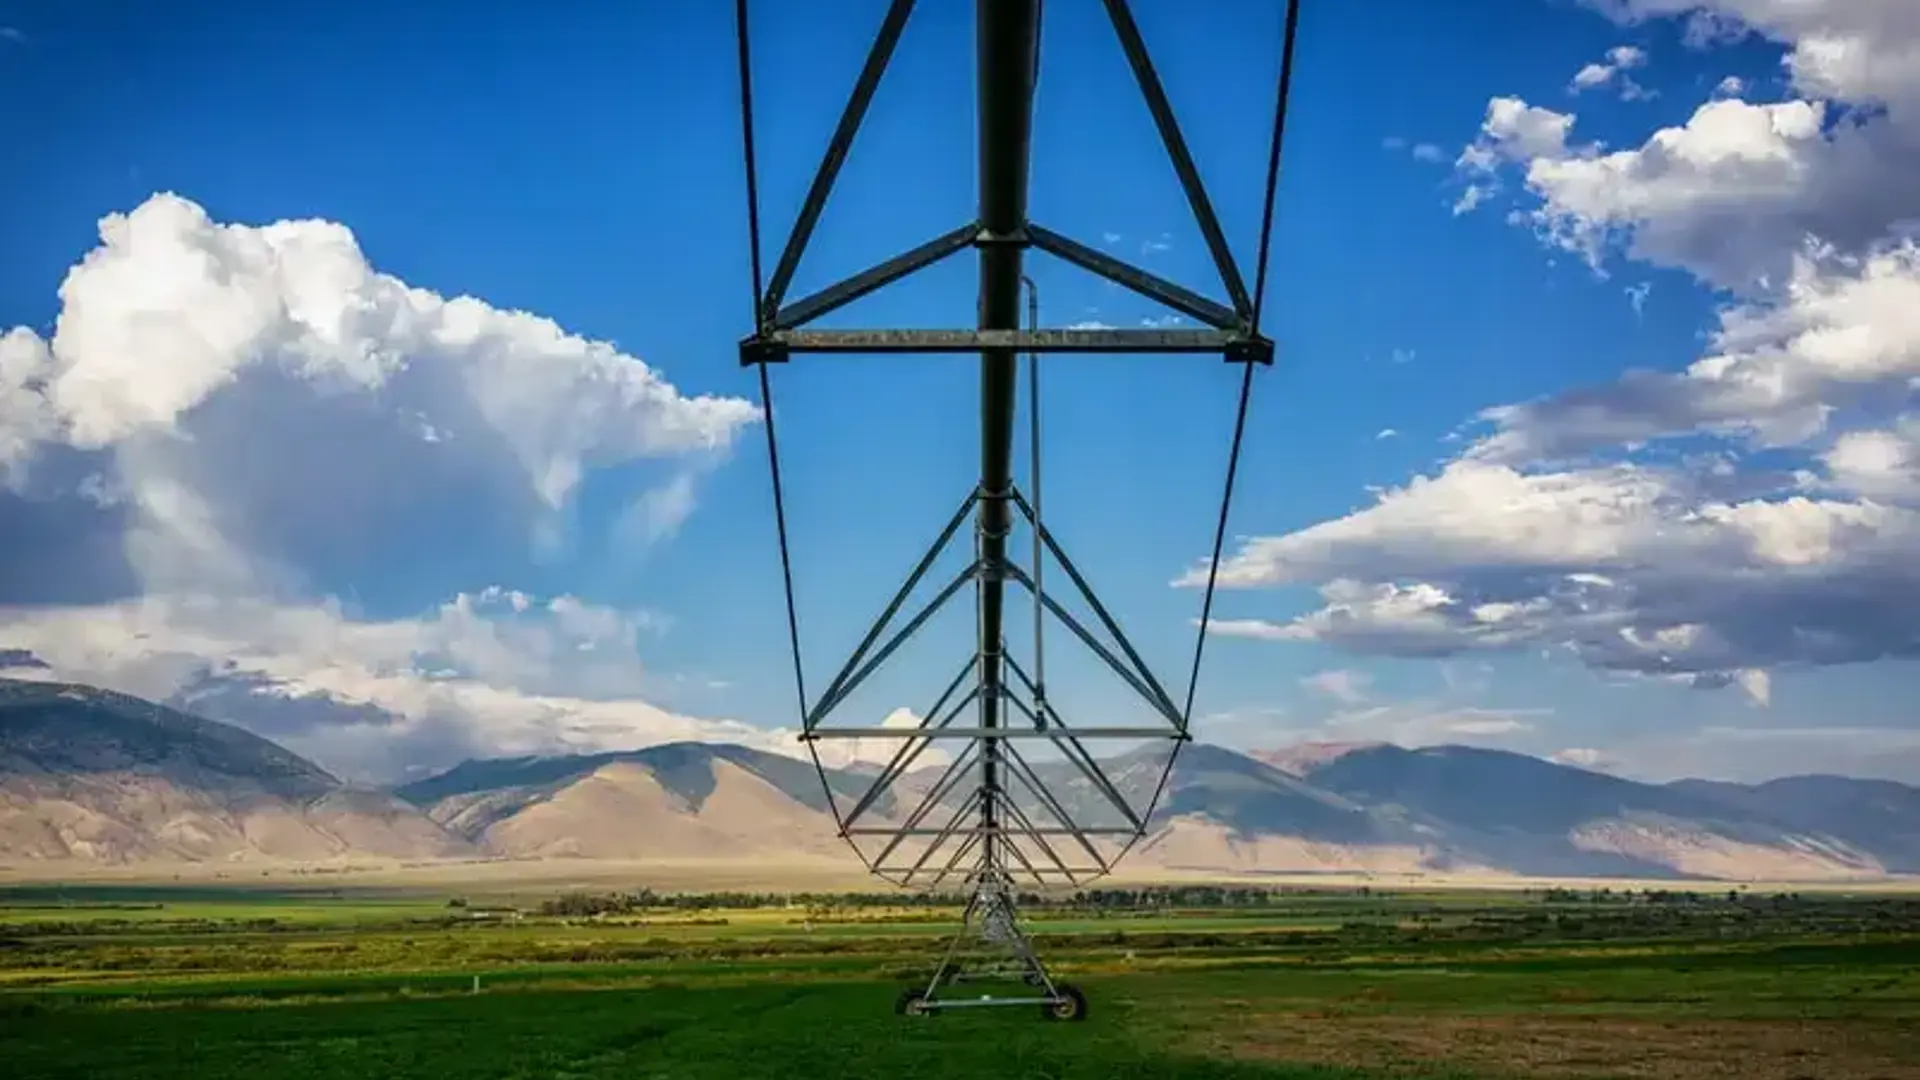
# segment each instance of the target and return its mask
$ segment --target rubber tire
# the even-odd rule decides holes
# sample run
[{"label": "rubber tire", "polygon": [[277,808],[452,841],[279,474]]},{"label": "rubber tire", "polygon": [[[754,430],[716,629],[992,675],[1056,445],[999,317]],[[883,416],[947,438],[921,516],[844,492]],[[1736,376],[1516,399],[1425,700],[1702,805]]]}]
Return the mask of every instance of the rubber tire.
[{"label": "rubber tire", "polygon": [[895,1012],[899,1015],[906,1016],[929,1017],[936,1015],[938,1010],[926,1009],[921,1007],[927,996],[926,991],[921,988],[909,988],[900,994],[895,1003]]},{"label": "rubber tire", "polygon": [[1055,982],[1054,987],[1056,994],[1066,1000],[1041,1006],[1046,1019],[1067,1022],[1085,1021],[1087,1014],[1087,1003],[1084,994],[1077,988],[1065,983]]},{"label": "rubber tire", "polygon": [[935,979],[939,985],[951,985],[955,982],[962,971],[961,965],[943,962],[936,974]]}]

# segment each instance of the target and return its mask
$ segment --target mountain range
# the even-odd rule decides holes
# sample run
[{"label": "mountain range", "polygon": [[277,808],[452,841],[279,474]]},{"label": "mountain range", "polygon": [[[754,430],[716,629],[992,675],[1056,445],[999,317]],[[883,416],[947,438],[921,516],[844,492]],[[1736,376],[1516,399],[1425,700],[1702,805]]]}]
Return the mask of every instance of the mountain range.
[{"label": "mountain range", "polygon": [[[360,859],[439,860],[487,858],[851,860],[826,799],[830,787],[844,809],[872,783],[872,767],[828,771],[826,787],[809,761],[747,747],[683,742],[623,752],[478,760],[390,790],[348,784],[269,740],[153,702],[74,684],[0,680],[0,860],[16,866],[77,860],[101,864]],[[1700,780],[1650,784],[1494,749],[1357,743],[1308,745],[1250,754],[1198,743],[1181,752],[1144,839],[1128,855],[1128,869],[1290,874],[1339,871],[1781,880],[1859,879],[1920,873],[1920,787],[1833,776],[1798,776],[1752,785]],[[1104,799],[1084,775],[1062,760],[1033,768],[1077,820],[1087,824]],[[873,822],[900,821],[941,772],[927,767],[908,774],[868,812]],[[1158,782],[1161,762],[1137,753],[1103,763],[1124,789]]]}]

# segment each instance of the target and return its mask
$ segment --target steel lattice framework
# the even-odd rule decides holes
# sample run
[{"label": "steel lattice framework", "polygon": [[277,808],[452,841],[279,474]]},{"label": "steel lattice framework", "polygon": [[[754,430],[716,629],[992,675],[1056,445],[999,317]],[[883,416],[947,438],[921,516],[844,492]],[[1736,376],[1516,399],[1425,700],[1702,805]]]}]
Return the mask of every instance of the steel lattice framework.
[{"label": "steel lattice framework", "polygon": [[[1033,106],[1040,59],[1040,0],[975,0],[979,189],[976,219],[810,295],[790,300],[788,290],[915,4],[892,0],[770,277],[762,274],[746,0],[736,2],[754,294],[754,327],[739,345],[740,363],[759,370],[802,730],[817,767],[822,740],[873,739],[898,743],[889,763],[856,795],[823,778],[839,830],[874,873],[900,884],[937,886],[958,875],[972,890],[962,933],[929,984],[902,997],[902,1010],[916,1013],[966,1004],[1037,1004],[1063,1019],[1084,1016],[1085,999],[1047,974],[1019,929],[1013,905],[1015,880],[1077,884],[1107,873],[1145,831],[1188,729],[1215,584],[1210,570],[1184,702],[1177,702],[1043,522],[1036,469],[1031,493],[1016,486],[1012,468],[1020,354],[1028,354],[1034,458],[1038,459],[1037,373],[1041,355],[1060,353],[1216,355],[1245,369],[1211,565],[1218,564],[1244,428],[1253,370],[1273,363],[1274,343],[1259,330],[1298,8],[1287,0],[1256,283],[1248,290],[1126,0],[1101,0],[1212,258],[1227,300],[1219,302],[1029,220],[1028,195]],[[824,691],[809,702],[802,669],[768,367],[808,353],[978,354],[980,361],[980,461],[978,481]],[[890,656],[971,584],[976,608],[975,647],[917,727],[833,722],[836,711]],[[1047,693],[1038,613],[1031,668],[1011,654],[1005,634],[1008,584],[1023,591],[1143,702],[1153,722],[1104,728],[1071,725]],[[1022,327],[1023,262],[1031,249],[1118,284],[1206,327],[1198,330],[1041,329],[1032,293]],[[809,329],[816,319],[969,248],[979,260],[978,325],[972,329]],[[1087,745],[1162,740],[1169,748],[1151,797],[1142,806],[1124,798],[1104,762]],[[1120,816],[1116,827],[1090,825],[1087,807],[1070,803],[1021,748],[1037,740],[1055,749],[1083,791]],[[918,610],[901,620],[907,601],[971,519],[974,557]],[[940,1000],[938,990],[958,978],[1011,974],[1037,990],[1027,996]],[[902,800],[900,783],[935,742],[959,747],[937,780]],[[1044,563],[1051,558],[1098,626],[1089,626],[1046,588]],[[1002,963],[984,971],[959,968],[957,948],[972,936],[1000,955]],[[1032,538],[1032,561],[1022,567],[1008,551],[1016,523]],[[879,843],[877,855],[862,848],[862,837]]]}]

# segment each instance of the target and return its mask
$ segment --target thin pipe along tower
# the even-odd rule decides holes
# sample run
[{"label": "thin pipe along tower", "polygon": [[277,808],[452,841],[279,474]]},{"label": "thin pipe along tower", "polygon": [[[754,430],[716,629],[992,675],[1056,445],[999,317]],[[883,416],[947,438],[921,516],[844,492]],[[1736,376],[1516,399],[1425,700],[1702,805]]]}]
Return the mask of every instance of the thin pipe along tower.
[{"label": "thin pipe along tower", "polygon": [[[1260,326],[1299,1],[1287,0],[1255,286],[1246,288],[1126,0],[1102,1],[1228,295],[1223,304],[1030,221],[1028,199],[1033,108],[1040,58],[1040,0],[975,0],[979,193],[976,219],[809,296],[788,300],[789,285],[913,7],[913,0],[892,0],[772,274],[762,277],[747,2],[735,0],[753,288],[754,330],[740,342],[740,363],[758,369],[802,731],[840,832],[874,873],[903,885],[935,885],[959,874],[971,889],[962,927],[930,981],[903,994],[897,1008],[914,1016],[962,1006],[1032,1004],[1054,1019],[1084,1018],[1085,997],[1049,975],[1020,930],[1014,912],[1015,881],[1077,884],[1105,873],[1142,837],[1188,731],[1215,584],[1210,569],[1184,701],[1177,704],[1043,523],[1039,500],[1038,363],[1048,353],[1182,353],[1219,355],[1244,369],[1210,568],[1219,561],[1255,367],[1271,365],[1275,348]],[[979,354],[981,463],[978,482],[826,689],[809,701],[803,670],[768,366],[810,353]],[[973,652],[917,727],[825,723],[862,682],[970,582],[974,586],[977,631]],[[1207,327],[1199,330],[1065,330],[1040,328],[1029,281],[1029,326],[1021,328],[1024,259],[1031,248],[1104,277]],[[978,320],[976,329],[808,330],[810,322],[969,247],[978,256]],[[1041,636],[1044,610],[1143,700],[1154,723],[1108,727],[1071,726],[1046,694]],[[1138,807],[1125,798],[1088,741],[1152,739],[1170,746],[1151,797]],[[819,740],[894,739],[898,748],[879,775],[852,791],[822,764]],[[971,516],[975,558],[883,642],[906,601]],[[1015,486],[1012,464],[1020,353],[1029,354],[1032,498]],[[1008,582],[1029,592],[1037,610],[1031,671],[1008,651],[1005,634]],[[932,784],[908,798],[900,781],[935,740],[960,747]],[[1099,625],[1089,627],[1045,589],[1043,562],[1050,555]],[[1010,978],[1027,986],[1009,996],[941,996],[959,980]],[[1017,520],[1032,533],[1032,563],[1024,569],[1010,558],[1009,539]],[[1065,762],[1048,772],[1019,747],[1045,739]],[[1117,810],[1123,823],[1110,829],[1089,825],[1088,801]],[[969,944],[990,956],[984,967],[960,958]],[[1125,839],[1117,853],[1093,842],[1100,835]],[[880,842],[877,855],[862,847],[862,839]],[[973,723],[955,724],[971,708]]]}]

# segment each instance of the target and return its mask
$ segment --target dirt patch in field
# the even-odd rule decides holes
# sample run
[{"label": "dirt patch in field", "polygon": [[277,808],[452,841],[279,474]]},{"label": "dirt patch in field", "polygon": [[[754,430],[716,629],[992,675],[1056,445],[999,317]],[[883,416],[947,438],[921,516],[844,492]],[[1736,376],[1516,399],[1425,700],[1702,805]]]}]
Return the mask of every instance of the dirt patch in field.
[{"label": "dirt patch in field", "polygon": [[1449,1068],[1498,1077],[1581,1078],[1595,1077],[1693,1080],[1920,1080],[1920,1022],[1829,1020],[1659,1020],[1619,1017],[1314,1015],[1309,1013],[1269,1013],[1247,1009],[1197,1037],[1210,1056],[1356,1067],[1402,1074]]}]

